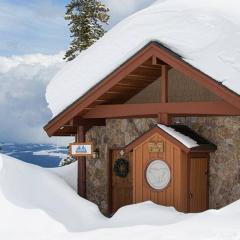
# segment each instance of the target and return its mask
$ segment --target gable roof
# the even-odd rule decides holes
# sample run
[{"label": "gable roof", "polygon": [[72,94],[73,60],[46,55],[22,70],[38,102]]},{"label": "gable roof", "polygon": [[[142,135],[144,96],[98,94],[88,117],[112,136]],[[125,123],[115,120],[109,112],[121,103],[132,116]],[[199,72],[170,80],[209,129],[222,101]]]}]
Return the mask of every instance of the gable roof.
[{"label": "gable roof", "polygon": [[188,127],[184,125],[175,125],[167,126],[160,124],[159,124],[154,127],[148,131],[144,133],[138,138],[136,139],[125,147],[125,151],[128,152],[132,151],[132,150],[144,141],[148,139],[155,133],[159,133],[162,136],[166,138],[173,143],[181,148],[183,151],[188,152],[212,152],[216,150],[217,149],[216,145],[215,145],[204,138]]},{"label": "gable roof", "polygon": [[205,73],[237,94],[240,94],[240,56],[239,49],[240,35],[238,34],[240,26],[239,5],[239,1],[235,0],[231,0],[231,4],[223,0],[216,1],[212,0],[193,1],[189,0],[159,0],[154,4],[147,8],[131,16],[124,20],[112,29],[101,39],[88,49],[80,54],[74,61],[67,63],[65,67],[55,76],[47,87],[46,98],[54,117],[60,113],[83,95],[139,51],[150,42],[154,41],[159,43],[176,53],[186,62]]},{"label": "gable roof", "polygon": [[240,40],[240,35],[237,34],[239,25],[233,21],[240,18],[237,9],[238,1],[232,0],[232,5],[221,0],[217,1],[205,0],[195,2],[188,0],[157,1],[157,2],[148,8],[137,13],[124,20],[110,31],[101,39],[71,62],[67,63],[65,67],[56,75],[47,87],[46,97],[54,118],[44,127],[50,137],[60,127],[76,116],[83,115],[98,102],[100,104],[102,94],[112,94],[107,92],[111,89],[137,67],[154,56],[197,81],[213,92],[219,89],[218,96],[234,106],[240,109],[240,79],[240,69],[237,65],[240,61],[240,51],[237,51]]},{"label": "gable roof", "polygon": [[[89,89],[86,93],[71,104],[63,111],[52,119],[44,128],[50,137],[62,126],[77,116],[82,116],[96,106],[102,103],[102,96],[110,91],[108,90],[114,90],[116,85],[119,83],[125,82],[131,74],[134,71],[140,66],[155,57],[157,59],[162,60],[159,65],[166,64],[172,67],[188,76],[219,96],[227,102],[240,109],[240,97],[234,93],[218,83],[213,79],[187,63],[179,56],[170,50],[156,42],[151,42],[124,63],[105,78],[99,82],[93,87]],[[146,83],[149,84],[157,78],[153,78]],[[106,96],[106,99],[115,101],[117,99],[112,99]],[[132,92],[132,95],[128,96],[129,97],[134,96],[135,92]],[[143,81],[138,81],[137,85],[141,83]],[[137,88],[138,92],[143,88]],[[120,93],[121,98],[121,92],[125,92],[123,89]],[[65,99],[63,95],[61,99]],[[146,84],[141,87],[146,87]]]}]

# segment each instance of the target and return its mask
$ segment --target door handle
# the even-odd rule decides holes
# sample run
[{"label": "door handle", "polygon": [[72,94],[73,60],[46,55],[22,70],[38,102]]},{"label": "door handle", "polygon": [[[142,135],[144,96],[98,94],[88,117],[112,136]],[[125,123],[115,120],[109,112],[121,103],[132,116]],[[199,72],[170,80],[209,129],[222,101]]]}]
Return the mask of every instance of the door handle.
[{"label": "door handle", "polygon": [[189,192],[189,199],[192,199],[193,197],[193,193],[191,192]]}]

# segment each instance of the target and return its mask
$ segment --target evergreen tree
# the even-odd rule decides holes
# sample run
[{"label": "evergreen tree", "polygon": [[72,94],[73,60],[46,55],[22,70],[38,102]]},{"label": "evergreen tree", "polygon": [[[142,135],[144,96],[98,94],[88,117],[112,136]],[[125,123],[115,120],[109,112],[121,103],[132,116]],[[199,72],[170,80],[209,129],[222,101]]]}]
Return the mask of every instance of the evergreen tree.
[{"label": "evergreen tree", "polygon": [[105,7],[106,6],[97,0],[72,0],[66,7],[65,20],[69,21],[69,26],[72,40],[70,44],[70,48],[66,52],[64,58],[68,61],[72,60],[82,51],[86,49],[104,35],[105,31],[103,28],[103,24],[107,24],[109,19],[109,14],[108,16],[109,9]]}]

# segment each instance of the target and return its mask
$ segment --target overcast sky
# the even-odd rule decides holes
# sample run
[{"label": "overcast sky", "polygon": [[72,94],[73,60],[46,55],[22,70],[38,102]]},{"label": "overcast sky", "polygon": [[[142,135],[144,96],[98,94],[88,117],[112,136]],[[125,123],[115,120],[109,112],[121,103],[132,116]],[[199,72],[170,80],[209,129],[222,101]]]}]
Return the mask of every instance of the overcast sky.
[{"label": "overcast sky", "polygon": [[[67,23],[64,18],[65,5],[71,0],[1,0],[0,3],[0,127],[0,141],[15,142],[49,142],[48,138],[42,129],[43,125],[51,118],[51,113],[47,107],[45,96],[45,89],[47,84],[58,70],[63,66],[62,57],[64,52],[68,46],[70,41]],[[151,4],[154,0],[102,0],[110,9],[111,20],[108,28],[110,28],[122,19],[135,12]]]}]

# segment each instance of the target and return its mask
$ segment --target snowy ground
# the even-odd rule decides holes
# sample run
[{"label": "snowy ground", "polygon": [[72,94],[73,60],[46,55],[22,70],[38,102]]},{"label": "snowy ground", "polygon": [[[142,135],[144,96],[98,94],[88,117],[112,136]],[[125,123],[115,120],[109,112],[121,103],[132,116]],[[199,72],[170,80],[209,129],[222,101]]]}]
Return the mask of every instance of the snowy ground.
[{"label": "snowy ground", "polygon": [[75,164],[60,168],[51,170],[28,164],[0,153],[0,238],[5,240],[14,239],[22,240],[45,239],[53,240],[72,239],[171,239],[218,239],[235,240],[240,239],[240,201],[218,211],[211,210],[201,214],[191,214],[187,215],[178,212],[173,208],[162,207],[149,202],[128,206],[121,209],[110,219],[103,216],[99,211],[96,205],[89,202],[79,197],[75,192],[76,187],[73,183],[76,178],[76,168]]}]

